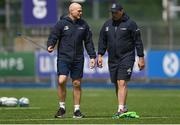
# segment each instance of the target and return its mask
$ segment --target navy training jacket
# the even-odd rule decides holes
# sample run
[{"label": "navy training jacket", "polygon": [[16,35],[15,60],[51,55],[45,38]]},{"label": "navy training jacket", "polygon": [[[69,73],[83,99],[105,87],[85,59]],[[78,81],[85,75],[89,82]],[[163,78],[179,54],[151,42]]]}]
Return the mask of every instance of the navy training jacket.
[{"label": "navy training jacket", "polygon": [[129,18],[125,13],[120,21],[114,21],[111,19],[107,20],[104,24],[100,32],[100,34],[98,46],[98,54],[104,55],[107,49],[109,57],[109,62],[114,62],[112,61],[116,59],[120,60],[126,58],[126,59],[128,58],[131,60],[135,60],[135,50],[137,50],[137,54],[139,57],[143,57],[144,55],[143,50],[143,46],[140,33],[140,29],[137,27],[136,23]]},{"label": "navy training jacket", "polygon": [[58,48],[57,46],[58,54],[58,59],[65,61],[71,62],[74,61],[83,61],[84,57],[84,51],[83,42],[90,58],[96,58],[96,54],[94,49],[94,45],[92,39],[92,33],[87,23],[82,19],[81,19],[74,21],[67,16],[60,19],[53,28],[49,36],[47,44],[47,47],[52,46],[54,47],[58,40]]}]

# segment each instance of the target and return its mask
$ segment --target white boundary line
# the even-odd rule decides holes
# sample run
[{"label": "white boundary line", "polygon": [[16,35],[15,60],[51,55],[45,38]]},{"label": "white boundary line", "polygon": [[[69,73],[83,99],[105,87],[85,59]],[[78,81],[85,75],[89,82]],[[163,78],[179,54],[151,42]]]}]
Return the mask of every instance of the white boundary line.
[{"label": "white boundary line", "polygon": [[0,110],[28,110],[31,109],[29,110],[34,109],[42,109],[39,107],[0,107]]},{"label": "white boundary line", "polygon": [[[78,118],[80,119],[76,118],[78,119],[68,117],[66,118],[57,118],[43,119],[12,119],[6,120],[8,119],[4,120],[1,120],[1,122],[6,121],[42,121],[40,120],[47,121],[67,121],[72,120],[70,121],[81,120],[96,120],[109,119],[113,119],[111,117],[101,118],[96,117],[98,118]],[[180,119],[180,117],[139,117],[141,118],[137,118],[137,120],[140,119],[138,120],[143,119],[163,119],[172,118],[176,118]],[[134,118],[128,118],[131,119],[136,119]],[[127,118],[123,118],[121,119],[125,119]],[[114,120],[116,120],[115,118]]]}]

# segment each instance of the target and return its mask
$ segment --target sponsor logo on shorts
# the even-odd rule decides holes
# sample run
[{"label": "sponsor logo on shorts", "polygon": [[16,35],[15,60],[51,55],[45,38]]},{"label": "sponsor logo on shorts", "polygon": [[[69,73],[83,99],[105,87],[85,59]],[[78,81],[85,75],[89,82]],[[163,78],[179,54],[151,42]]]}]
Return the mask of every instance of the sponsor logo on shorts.
[{"label": "sponsor logo on shorts", "polygon": [[131,68],[127,69],[128,76],[129,75],[130,75],[132,71],[132,69]]}]

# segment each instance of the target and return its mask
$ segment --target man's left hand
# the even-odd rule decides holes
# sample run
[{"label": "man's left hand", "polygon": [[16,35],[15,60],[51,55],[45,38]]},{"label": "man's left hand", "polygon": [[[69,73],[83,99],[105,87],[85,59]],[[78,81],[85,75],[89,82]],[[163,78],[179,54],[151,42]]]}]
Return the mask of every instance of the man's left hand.
[{"label": "man's left hand", "polygon": [[91,59],[90,60],[90,69],[93,69],[95,66],[95,59],[93,58]]}]

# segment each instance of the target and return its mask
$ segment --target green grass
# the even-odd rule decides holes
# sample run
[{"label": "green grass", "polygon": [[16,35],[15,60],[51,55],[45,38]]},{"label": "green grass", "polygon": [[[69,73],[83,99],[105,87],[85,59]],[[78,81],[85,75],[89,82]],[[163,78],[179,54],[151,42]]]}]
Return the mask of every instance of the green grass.
[{"label": "green grass", "polygon": [[128,124],[126,123],[135,124],[158,124],[156,123],[163,124],[180,124],[180,90],[139,90],[129,89],[128,102],[129,111],[136,111],[140,117],[139,119],[111,119],[112,115],[116,112],[117,108],[117,102],[114,91],[113,89],[83,89],[81,108],[82,112],[86,115],[86,118],[80,119],[73,119],[72,116],[73,107],[72,98],[72,92],[70,88],[68,91],[66,105],[67,113],[65,118],[61,119],[55,119],[54,115],[58,107],[58,101],[57,94],[56,90],[50,89],[0,89],[0,97],[5,96],[10,97],[15,96],[13,97],[19,98],[23,96],[30,98],[30,105],[28,108],[16,107],[12,108],[4,107],[0,107],[0,124],[15,124],[13,123],[20,124],[40,124],[38,123],[47,124]]}]

